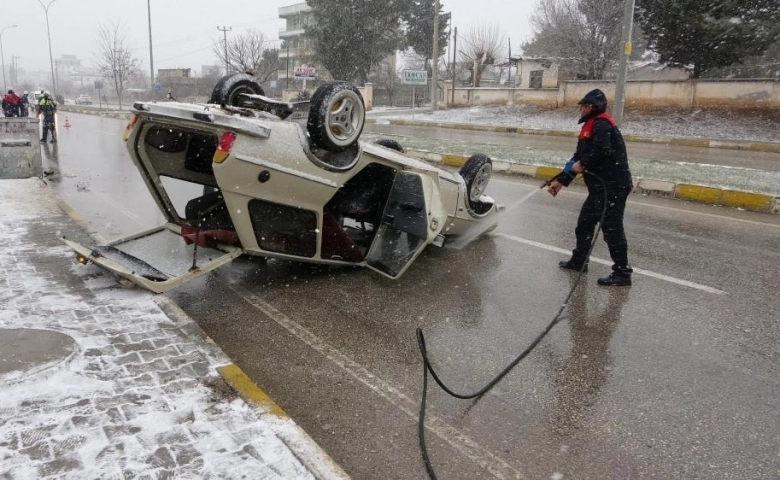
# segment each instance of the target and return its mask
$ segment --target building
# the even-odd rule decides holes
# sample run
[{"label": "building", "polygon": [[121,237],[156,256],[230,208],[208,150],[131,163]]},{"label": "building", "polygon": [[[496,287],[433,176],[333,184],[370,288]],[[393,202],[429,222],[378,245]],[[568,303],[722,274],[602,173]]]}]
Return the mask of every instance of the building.
[{"label": "building", "polygon": [[105,79],[96,68],[82,65],[82,60],[75,55],[63,55],[54,59],[54,66],[58,93],[79,94],[84,93],[91,94],[94,89],[95,81],[101,81]]},{"label": "building", "polygon": [[313,17],[311,8],[306,2],[279,8],[279,17],[285,20],[286,24],[285,28],[279,31],[279,37],[283,42],[282,46],[279,53],[279,59],[285,65],[285,69],[279,72],[278,76],[279,80],[283,81],[288,78],[293,79],[294,68],[306,64],[311,59],[311,48],[309,42],[305,34],[305,26],[311,23]]},{"label": "building", "polygon": [[174,69],[157,69],[157,78],[161,80],[163,79],[182,78],[190,78],[191,70],[190,68],[178,68]]},{"label": "building", "polygon": [[201,77],[219,77],[223,74],[224,66],[218,65],[201,65]]}]

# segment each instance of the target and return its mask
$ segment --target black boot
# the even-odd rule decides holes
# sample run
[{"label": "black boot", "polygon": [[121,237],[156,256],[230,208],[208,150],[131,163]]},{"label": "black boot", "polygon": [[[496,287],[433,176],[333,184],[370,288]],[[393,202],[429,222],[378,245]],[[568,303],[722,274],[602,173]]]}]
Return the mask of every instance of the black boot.
[{"label": "black boot", "polygon": [[613,272],[609,276],[600,278],[597,281],[598,284],[604,286],[632,286],[631,278],[631,274],[633,271],[630,267],[618,268],[613,267]]},{"label": "black boot", "polygon": [[566,261],[559,261],[559,268],[566,269],[570,270],[588,272],[588,262],[583,260],[578,260],[573,258]]}]

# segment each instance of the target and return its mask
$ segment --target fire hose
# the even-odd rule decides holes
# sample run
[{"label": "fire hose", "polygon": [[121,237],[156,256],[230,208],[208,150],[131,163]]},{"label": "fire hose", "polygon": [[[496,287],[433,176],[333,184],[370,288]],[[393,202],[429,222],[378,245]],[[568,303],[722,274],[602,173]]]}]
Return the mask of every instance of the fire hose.
[{"label": "fire hose", "polygon": [[[442,390],[451,396],[460,399],[477,399],[489,391],[529,354],[533,351],[558,322],[564,317],[562,315],[580,282],[594,246],[600,232],[606,214],[607,202],[606,184],[602,178],[595,174],[586,170],[582,174],[593,176],[602,184],[604,193],[604,205],[598,225],[588,250],[587,256],[582,268],[578,272],[577,277],[561,305],[552,319],[535,339],[501,371],[483,387],[473,393],[463,394],[456,392],[444,384],[429,361],[424,335],[421,328],[416,328],[416,336],[419,350],[422,356],[424,369],[423,376],[423,388],[418,419],[418,436],[421,452],[427,473],[432,480],[437,480],[435,472],[428,453],[425,438],[425,420],[429,373]],[[540,190],[567,176],[573,179],[572,174],[565,169],[545,182],[540,186]]]}]

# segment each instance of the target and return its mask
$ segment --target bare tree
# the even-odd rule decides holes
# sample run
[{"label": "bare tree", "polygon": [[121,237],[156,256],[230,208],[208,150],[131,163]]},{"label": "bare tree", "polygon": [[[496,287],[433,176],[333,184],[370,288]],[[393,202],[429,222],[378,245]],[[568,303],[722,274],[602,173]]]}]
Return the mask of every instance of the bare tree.
[{"label": "bare tree", "polygon": [[503,36],[499,27],[495,25],[479,25],[472,28],[470,32],[462,38],[464,46],[460,53],[460,60],[471,74],[473,81],[473,86],[478,87],[480,86],[481,77],[485,69],[490,65],[495,64],[500,55],[504,51]]},{"label": "bare tree", "polygon": [[126,34],[120,21],[110,25],[100,24],[96,38],[98,48],[96,65],[102,77],[106,78],[113,86],[118,98],[119,108],[122,109],[122,101],[125,88],[136,74],[140,61],[132,55],[131,49],[128,44]]},{"label": "bare tree", "polygon": [[[624,4],[623,0],[540,0],[530,21],[535,31],[531,41],[523,45],[523,50],[526,55],[543,56],[560,59],[562,65],[575,72],[580,79],[603,79],[606,70],[618,59],[620,48],[622,23]],[[635,29],[634,42],[636,52],[641,53],[642,47],[636,43],[641,42],[642,35],[640,29]]]},{"label": "bare tree", "polygon": [[383,92],[386,96],[388,104],[394,107],[399,92],[402,85],[400,80],[401,72],[396,70],[393,65],[387,65],[386,68],[376,68],[369,74],[369,81],[375,84],[375,103],[378,92]]},{"label": "bare tree", "polygon": [[[227,42],[227,53],[229,70],[244,72],[251,71],[256,78],[262,83],[270,79],[281,68],[279,60],[279,50],[274,46],[275,40],[269,40],[264,33],[251,29],[243,34],[234,37]],[[224,42],[215,40],[213,44],[213,51],[223,65],[226,63]]]}]

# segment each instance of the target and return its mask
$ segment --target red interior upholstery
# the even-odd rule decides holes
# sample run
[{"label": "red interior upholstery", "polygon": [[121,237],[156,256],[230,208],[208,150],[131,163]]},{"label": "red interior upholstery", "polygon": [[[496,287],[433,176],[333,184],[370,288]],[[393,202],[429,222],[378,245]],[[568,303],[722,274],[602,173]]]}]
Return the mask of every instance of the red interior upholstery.
[{"label": "red interior upholstery", "polygon": [[339,224],[335,217],[330,213],[325,210],[323,218],[323,226],[321,255],[323,259],[330,259],[339,258],[343,260],[358,263],[364,261],[364,256],[361,250],[353,241]]}]

